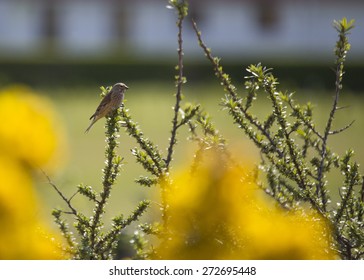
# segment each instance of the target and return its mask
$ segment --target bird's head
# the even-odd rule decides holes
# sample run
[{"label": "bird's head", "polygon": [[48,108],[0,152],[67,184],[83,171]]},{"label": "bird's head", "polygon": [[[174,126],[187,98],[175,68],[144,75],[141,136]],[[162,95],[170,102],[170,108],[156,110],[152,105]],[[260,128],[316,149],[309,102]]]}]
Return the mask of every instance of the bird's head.
[{"label": "bird's head", "polygon": [[123,91],[129,88],[126,84],[122,83],[116,83],[113,87],[113,89],[121,90]]}]

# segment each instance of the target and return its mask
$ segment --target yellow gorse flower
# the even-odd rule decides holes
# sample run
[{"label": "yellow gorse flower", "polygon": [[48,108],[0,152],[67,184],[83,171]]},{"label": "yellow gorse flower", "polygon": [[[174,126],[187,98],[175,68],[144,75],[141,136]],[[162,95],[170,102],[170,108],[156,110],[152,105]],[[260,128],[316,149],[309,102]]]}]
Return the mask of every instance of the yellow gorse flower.
[{"label": "yellow gorse flower", "polygon": [[0,91],[0,147],[1,153],[7,153],[32,166],[42,166],[50,161],[56,155],[57,149],[60,149],[63,143],[62,138],[62,134],[58,132],[62,128],[57,126],[57,121],[53,110],[48,100],[39,96],[28,88],[23,86],[11,86]]},{"label": "yellow gorse flower", "polygon": [[331,259],[335,257],[329,245],[330,232],[324,219],[312,210],[306,209],[287,211],[279,207],[257,186],[255,174],[250,167],[240,168],[230,164],[216,151],[210,150],[205,153],[205,160],[194,174],[184,172],[174,180],[173,187],[167,198],[169,208],[170,220],[168,226],[169,238],[158,247],[157,252],[162,259]]},{"label": "yellow gorse flower", "polygon": [[49,102],[39,96],[26,87],[18,86],[13,86],[0,91],[0,213],[0,259],[58,259],[64,257],[58,244],[52,232],[37,215],[39,202],[34,191],[31,172],[52,163],[61,145],[59,130],[54,114]]},{"label": "yellow gorse flower", "polygon": [[37,218],[36,214],[38,205],[33,188],[30,174],[27,169],[14,159],[0,154],[0,176],[1,180],[0,185],[0,259],[50,259],[61,258],[62,255],[58,245],[50,236],[53,235],[45,224]]}]

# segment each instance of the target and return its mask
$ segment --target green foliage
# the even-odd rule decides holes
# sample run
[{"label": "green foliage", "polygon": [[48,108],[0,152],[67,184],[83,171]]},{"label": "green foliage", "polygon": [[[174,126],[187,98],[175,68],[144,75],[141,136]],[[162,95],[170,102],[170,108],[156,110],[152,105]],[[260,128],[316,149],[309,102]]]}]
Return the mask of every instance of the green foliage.
[{"label": "green foliage", "polygon": [[187,16],[188,14],[188,2],[184,0],[170,0],[168,1],[170,5],[171,6],[166,6],[169,8],[176,9],[178,14],[179,18],[183,18]]}]

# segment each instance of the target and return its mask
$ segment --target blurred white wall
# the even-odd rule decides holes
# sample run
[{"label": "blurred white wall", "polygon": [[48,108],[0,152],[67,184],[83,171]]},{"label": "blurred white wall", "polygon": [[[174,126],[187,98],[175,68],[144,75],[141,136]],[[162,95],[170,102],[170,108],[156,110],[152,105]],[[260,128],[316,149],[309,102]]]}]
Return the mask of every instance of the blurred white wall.
[{"label": "blurred white wall", "polygon": [[[122,51],[126,55],[132,55],[140,57],[173,56],[176,51],[176,18],[175,11],[166,8],[168,0],[73,0],[0,0],[0,57],[5,57],[41,53],[46,49],[63,56],[78,57],[105,56]],[[309,57],[320,60],[331,56],[336,36],[331,21],[344,17],[356,19],[356,27],[349,38],[353,45],[352,56],[364,59],[364,1],[356,0],[341,1],[337,0],[262,0],[258,1],[248,0],[190,0],[190,13],[196,17],[205,40],[216,54],[233,58],[237,56],[245,57],[296,58],[305,59]],[[184,39],[186,52],[190,55],[201,54],[190,24],[186,22]]]},{"label": "blurred white wall", "polygon": [[42,4],[36,1],[8,1],[0,0],[0,49],[5,53],[31,53],[37,49],[40,45],[42,40]]}]

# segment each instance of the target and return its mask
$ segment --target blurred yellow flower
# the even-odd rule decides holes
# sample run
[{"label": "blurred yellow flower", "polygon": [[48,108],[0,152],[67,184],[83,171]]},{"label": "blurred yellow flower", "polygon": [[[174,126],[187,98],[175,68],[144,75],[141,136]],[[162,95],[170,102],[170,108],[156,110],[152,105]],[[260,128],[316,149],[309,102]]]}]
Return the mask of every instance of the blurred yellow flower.
[{"label": "blurred yellow flower", "polygon": [[56,155],[64,154],[58,150],[64,145],[64,139],[61,132],[63,128],[60,127],[51,105],[44,97],[41,97],[27,87],[21,86],[11,86],[0,91],[0,152],[9,154],[34,167],[42,166],[53,161]]},{"label": "blurred yellow flower", "polygon": [[250,167],[240,168],[231,165],[213,149],[205,153],[205,160],[194,175],[189,172],[184,172],[174,180],[173,187],[167,198],[170,217],[168,228],[169,238],[158,247],[157,254],[163,259],[331,259],[335,257],[329,246],[329,230],[323,218],[311,210],[286,211],[280,208],[263,193],[256,183],[255,175]]},{"label": "blurred yellow flower", "polygon": [[38,202],[34,193],[30,175],[26,168],[14,159],[0,154],[0,253],[0,259],[57,259],[63,257],[59,244],[51,238],[49,229],[41,222],[37,216],[37,211]]},{"label": "blurred yellow flower", "polygon": [[13,158],[0,154],[0,179],[1,177],[0,186],[0,216],[1,222],[7,221],[10,223],[14,221],[28,220],[30,212],[36,206],[30,175],[24,167]]},{"label": "blurred yellow flower", "polygon": [[39,217],[39,202],[34,191],[31,174],[33,170],[46,165],[53,164],[54,159],[61,145],[61,138],[51,106],[45,99],[38,96],[27,87],[14,86],[0,91],[0,211],[0,259],[57,259],[65,257],[60,246],[54,237],[61,240],[60,236],[55,235],[43,222]]}]

